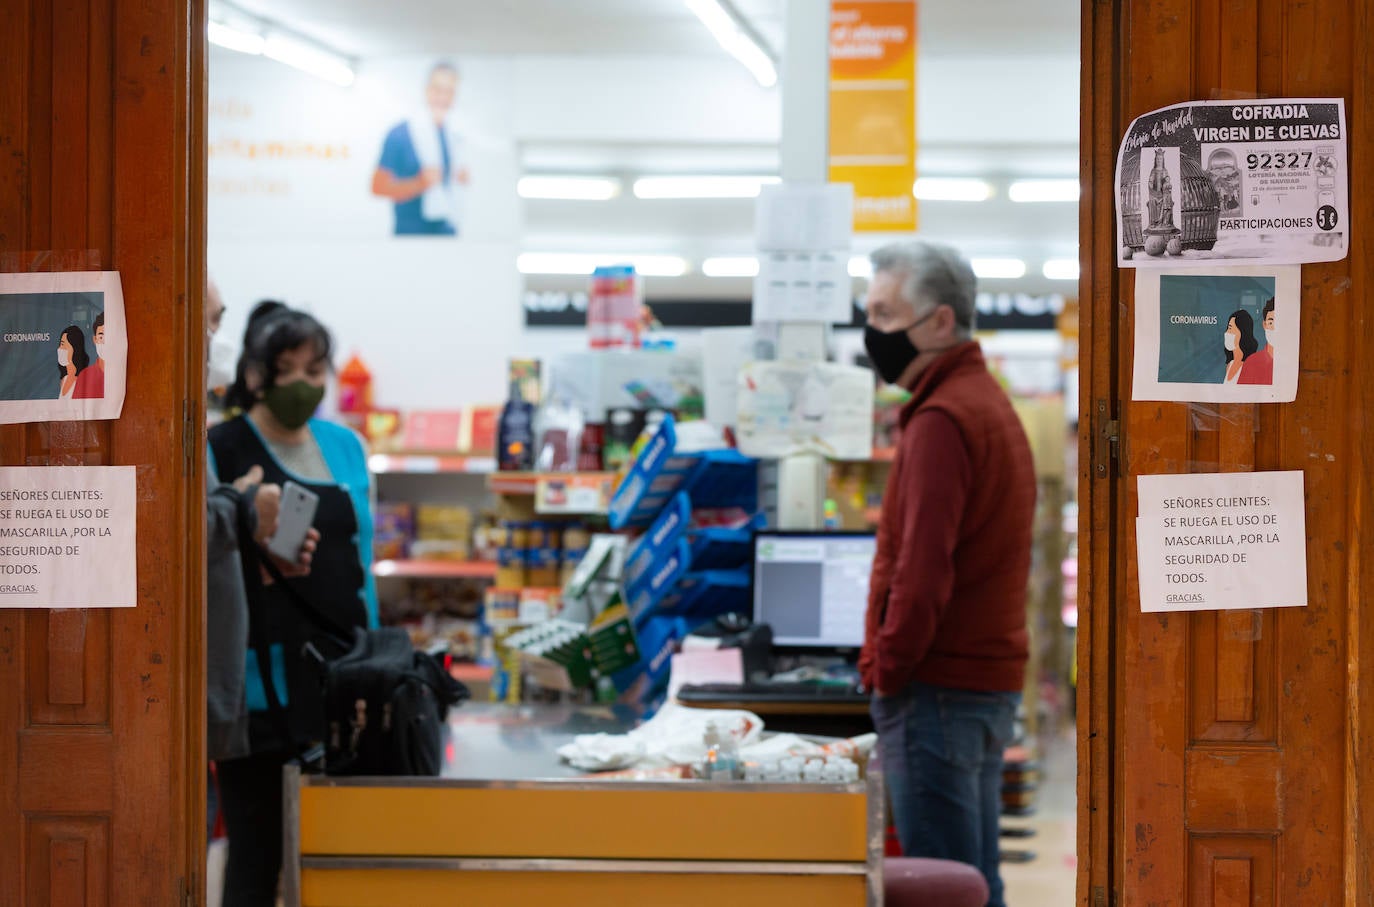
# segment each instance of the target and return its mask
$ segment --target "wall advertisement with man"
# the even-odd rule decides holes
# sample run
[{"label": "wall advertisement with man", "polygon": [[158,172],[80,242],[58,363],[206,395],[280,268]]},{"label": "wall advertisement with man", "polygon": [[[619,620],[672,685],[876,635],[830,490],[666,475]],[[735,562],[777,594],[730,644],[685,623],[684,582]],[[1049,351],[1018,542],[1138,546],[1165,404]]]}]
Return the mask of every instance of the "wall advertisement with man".
[{"label": "wall advertisement with man", "polygon": [[49,421],[116,419],[121,413],[125,389],[125,369],[128,351],[120,278],[118,272],[71,272],[63,273],[0,273],[0,424]]},{"label": "wall advertisement with man", "polygon": [[[474,399],[503,399],[505,358],[520,339],[522,279],[516,268],[521,212],[513,121],[515,60],[474,55],[428,55],[362,59],[354,83],[345,88],[262,57],[211,50],[207,265],[227,304],[222,335],[235,346],[255,301],[276,298],[315,314],[333,330],[341,362],[356,351],[378,377],[378,405],[443,408],[459,388]],[[479,317],[484,330],[471,330]]]},{"label": "wall advertisement with man", "polygon": [[343,88],[259,57],[212,56],[209,138],[209,230],[212,241],[274,237],[309,239],[385,237],[440,237],[486,241],[511,239],[518,229],[515,153],[510,131],[511,74],[509,62],[481,57],[410,57],[363,61],[352,85]]},{"label": "wall advertisement with man", "polygon": [[1126,267],[1204,266],[1214,262],[1288,264],[1342,260],[1350,247],[1345,110],[1343,99],[1265,99],[1237,101],[1202,101],[1170,106],[1141,116],[1131,124],[1120,147],[1116,167],[1119,266]]}]

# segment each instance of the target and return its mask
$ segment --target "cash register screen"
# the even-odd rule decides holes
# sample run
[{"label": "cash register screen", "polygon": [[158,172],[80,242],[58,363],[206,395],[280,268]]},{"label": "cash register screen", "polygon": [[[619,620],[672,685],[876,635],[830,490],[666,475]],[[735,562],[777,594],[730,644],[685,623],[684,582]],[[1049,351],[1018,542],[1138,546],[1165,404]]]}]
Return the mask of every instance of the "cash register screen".
[{"label": "cash register screen", "polygon": [[774,646],[798,648],[856,648],[862,645],[870,573],[876,545],[873,534],[831,533],[760,533],[756,536],[754,552],[753,620],[772,626]]}]

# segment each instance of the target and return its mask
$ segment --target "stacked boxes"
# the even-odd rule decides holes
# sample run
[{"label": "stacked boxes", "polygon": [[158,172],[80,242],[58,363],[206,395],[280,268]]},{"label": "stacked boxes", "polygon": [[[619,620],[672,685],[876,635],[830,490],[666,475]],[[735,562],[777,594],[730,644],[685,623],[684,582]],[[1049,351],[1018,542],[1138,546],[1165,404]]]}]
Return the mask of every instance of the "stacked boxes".
[{"label": "stacked boxes", "polygon": [[698,626],[720,614],[748,609],[748,565],[753,530],[757,528],[757,462],[730,449],[687,454],[677,450],[674,420],[668,416],[643,446],[612,500],[609,517],[613,528],[648,527],[627,552],[624,580],[625,594],[642,655],[638,663],[616,674],[615,683],[625,697],[653,707],[666,687],[670,657],[680,640]]},{"label": "stacked boxes", "polygon": [[415,540],[411,543],[409,554],[413,558],[429,560],[466,560],[470,557],[473,526],[473,517],[470,508],[459,506],[428,504],[420,504],[415,511]]}]

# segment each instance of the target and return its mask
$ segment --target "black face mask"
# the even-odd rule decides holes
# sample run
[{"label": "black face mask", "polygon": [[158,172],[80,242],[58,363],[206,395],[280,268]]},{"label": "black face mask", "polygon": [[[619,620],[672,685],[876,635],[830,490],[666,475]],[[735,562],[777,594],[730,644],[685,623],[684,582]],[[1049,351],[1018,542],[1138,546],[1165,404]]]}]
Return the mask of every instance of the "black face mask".
[{"label": "black face mask", "polygon": [[866,351],[875,369],[886,383],[895,383],[921,352],[907,335],[909,331],[923,323],[935,314],[936,308],[905,327],[889,332],[882,332],[866,325],[864,339]]}]

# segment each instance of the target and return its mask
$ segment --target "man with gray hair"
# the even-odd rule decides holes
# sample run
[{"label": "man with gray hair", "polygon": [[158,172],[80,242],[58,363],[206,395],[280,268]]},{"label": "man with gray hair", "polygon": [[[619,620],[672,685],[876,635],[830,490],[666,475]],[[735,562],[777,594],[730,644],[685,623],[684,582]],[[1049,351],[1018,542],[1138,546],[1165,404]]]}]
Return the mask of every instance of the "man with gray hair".
[{"label": "man with gray hair", "polygon": [[1002,753],[1010,740],[1028,653],[1025,612],[1036,479],[1027,437],[1005,393],[990,372],[974,336],[976,278],[967,260],[949,246],[912,242],[889,245],[872,254],[874,273],[867,296],[865,346],[879,376],[912,392],[900,418],[901,436],[883,501],[860,666],[868,690],[898,835],[906,856],[953,859],[978,867],[988,881],[991,907],[1005,907],[999,864]]}]

